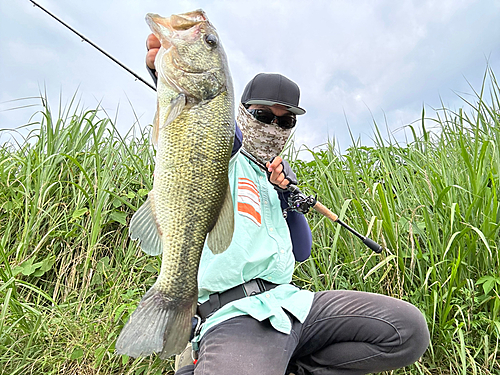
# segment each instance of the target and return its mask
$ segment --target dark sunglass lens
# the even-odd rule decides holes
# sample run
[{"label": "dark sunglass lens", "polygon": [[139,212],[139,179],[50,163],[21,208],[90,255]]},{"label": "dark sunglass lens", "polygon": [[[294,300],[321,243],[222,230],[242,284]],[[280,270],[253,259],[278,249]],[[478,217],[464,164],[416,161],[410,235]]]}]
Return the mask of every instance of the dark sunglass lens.
[{"label": "dark sunglass lens", "polygon": [[251,109],[247,111],[257,120],[266,124],[271,124],[277,118],[277,125],[284,129],[289,129],[293,128],[296,124],[296,120],[295,116],[291,116],[287,115],[283,116],[276,116],[270,111],[259,109]]},{"label": "dark sunglass lens", "polygon": [[281,116],[283,117],[279,117],[278,126],[279,126],[285,129],[289,129],[293,128],[296,124],[296,118],[291,116]]},{"label": "dark sunglass lens", "polygon": [[252,109],[254,110],[250,110],[250,112],[254,117],[256,119],[261,122],[268,124],[271,124],[275,116],[272,112],[258,109]]}]

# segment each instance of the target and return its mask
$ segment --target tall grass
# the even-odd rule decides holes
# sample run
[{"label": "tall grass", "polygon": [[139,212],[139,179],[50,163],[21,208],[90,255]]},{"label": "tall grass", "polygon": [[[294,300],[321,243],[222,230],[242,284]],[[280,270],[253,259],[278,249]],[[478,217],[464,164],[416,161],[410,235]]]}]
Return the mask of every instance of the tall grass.
[{"label": "tall grass", "polygon": [[2,300],[0,331],[0,374],[40,374],[155,373],[170,368],[170,363],[157,360],[130,360],[113,355],[114,343],[123,322],[147,287],[154,282],[158,272],[158,258],[145,258],[128,239],[127,221],[143,200],[151,184],[153,157],[146,130],[122,139],[105,115],[102,119],[98,110],[81,111],[73,101],[55,117],[45,99],[41,97],[43,110],[35,115],[34,129],[18,147],[3,144],[0,150],[0,293]]},{"label": "tall grass", "polygon": [[[377,292],[408,300],[421,309],[428,321],[433,344],[420,362],[393,374],[498,374],[500,366],[500,263],[498,247],[499,224],[500,116],[499,86],[490,71],[482,91],[458,112],[443,109],[407,127],[413,139],[403,145],[383,138],[375,125],[375,147],[364,147],[356,142],[342,155],[331,142],[321,151],[310,151],[312,161],[295,160],[293,164],[304,192],[312,194],[354,228],[383,244],[386,249],[381,255],[372,254],[357,238],[315,212],[308,213],[314,241],[312,257],[297,266],[294,279],[304,287],[313,290],[340,288]],[[155,281],[160,265],[160,258],[144,256],[128,238],[128,223],[131,215],[143,202],[152,182],[153,156],[147,128],[121,137],[109,119],[99,110],[81,110],[75,102],[54,113],[42,97],[42,110],[33,116],[31,133],[18,144],[0,145],[0,368],[1,374],[152,374],[171,373],[172,362],[150,357],[135,360],[114,355],[114,344],[121,328],[145,291]]]},{"label": "tall grass", "polygon": [[[314,248],[312,257],[299,266],[295,274],[298,281],[314,290],[337,288],[363,290],[391,295],[410,301],[421,309],[428,321],[432,337],[432,345],[422,362],[414,366],[419,373],[486,374],[500,374],[500,272],[499,241],[500,211],[499,207],[500,179],[500,113],[499,88],[493,73],[489,72],[489,82],[471,103],[466,102],[457,113],[446,109],[440,110],[430,119],[422,112],[422,120],[408,127],[413,139],[405,145],[383,139],[376,126],[374,147],[353,146],[342,156],[330,146],[326,151],[311,152],[312,162],[295,161],[295,166],[305,191],[316,193],[322,203],[339,213],[340,218],[386,247],[386,251],[380,255],[373,254],[356,238],[318,214],[309,215],[309,222],[313,230]],[[433,132],[425,128],[433,123]],[[485,99],[487,90],[491,95]]]}]

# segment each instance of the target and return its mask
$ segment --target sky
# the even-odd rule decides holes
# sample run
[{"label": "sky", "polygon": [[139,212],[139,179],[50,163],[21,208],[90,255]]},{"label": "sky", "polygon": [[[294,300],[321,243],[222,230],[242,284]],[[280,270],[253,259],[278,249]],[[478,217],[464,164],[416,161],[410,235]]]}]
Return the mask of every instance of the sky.
[{"label": "sky", "polygon": [[[160,0],[35,0],[40,4],[146,80],[152,82],[145,68],[146,39],[150,31],[143,17],[149,12],[167,16],[202,8],[216,28],[227,55],[237,102],[247,82],[260,72],[281,73],[296,82],[301,89],[300,105],[308,112],[299,118],[294,137],[295,147],[320,148],[330,139],[342,153],[353,144],[373,146],[375,122],[384,137],[403,143],[412,136],[407,126],[419,120],[423,109],[429,117],[444,106],[454,111],[465,106],[463,99],[474,100],[474,91],[480,91],[487,67],[500,75],[500,0],[330,0],[181,1]],[[68,105],[75,94],[81,108],[94,109],[100,105],[123,135],[136,126],[145,127],[152,122],[156,106],[156,93],[27,0],[0,0],[0,129],[15,129],[37,119],[36,112],[41,109],[39,95],[46,92],[53,113]],[[0,143],[11,141],[14,133],[1,131]]]}]

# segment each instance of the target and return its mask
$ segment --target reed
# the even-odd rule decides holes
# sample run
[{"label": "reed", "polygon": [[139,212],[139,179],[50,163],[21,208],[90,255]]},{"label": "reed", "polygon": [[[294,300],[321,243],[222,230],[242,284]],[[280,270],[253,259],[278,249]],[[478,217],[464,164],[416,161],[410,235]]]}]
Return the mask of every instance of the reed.
[{"label": "reed", "polygon": [[4,144],[0,149],[0,293],[2,300],[0,331],[0,373],[12,374],[43,373],[48,374],[153,373],[171,369],[171,363],[146,359],[131,361],[114,355],[114,343],[121,327],[140,297],[155,280],[159,266],[159,258],[145,257],[128,238],[128,219],[144,199],[152,183],[153,156],[146,128],[121,138],[112,122],[100,109],[82,111],[75,100],[55,115],[42,96],[42,110],[34,115],[31,123],[32,131],[17,145]]},{"label": "reed", "polygon": [[[311,151],[312,162],[296,160],[294,164],[305,191],[317,194],[322,203],[339,213],[340,218],[364,234],[383,244],[386,249],[380,256],[370,252],[359,240],[314,212],[309,218],[314,240],[313,256],[298,266],[295,275],[298,283],[313,290],[322,289],[345,288],[386,294],[407,300],[418,306],[428,319],[433,344],[422,362],[414,367],[421,373],[431,373],[495,374],[500,367],[499,343],[500,335],[500,260],[498,246],[500,215],[499,205],[500,141],[499,87],[493,73],[488,71],[483,87],[472,102],[464,101],[464,108],[456,112],[444,108],[428,119],[424,112],[420,121],[407,127],[413,138],[404,145],[383,138],[375,126],[375,147],[354,145],[342,156],[330,146],[324,151]],[[432,131],[426,128],[430,122],[434,126]]]}]

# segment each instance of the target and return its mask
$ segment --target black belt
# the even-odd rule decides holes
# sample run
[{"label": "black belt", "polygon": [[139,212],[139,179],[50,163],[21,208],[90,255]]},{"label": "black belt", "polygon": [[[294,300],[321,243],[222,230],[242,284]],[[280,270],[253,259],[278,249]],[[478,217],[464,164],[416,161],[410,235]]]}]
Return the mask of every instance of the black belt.
[{"label": "black belt", "polygon": [[256,295],[274,288],[279,285],[260,279],[254,279],[242,284],[241,284],[226,291],[221,293],[214,293],[209,295],[209,300],[198,306],[197,313],[203,322],[216,311],[228,303],[248,296]]}]

